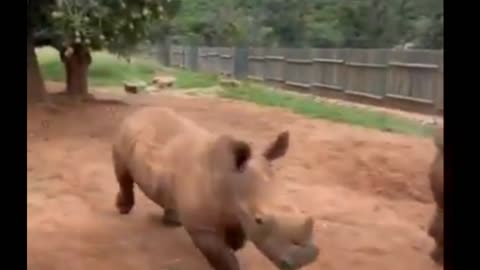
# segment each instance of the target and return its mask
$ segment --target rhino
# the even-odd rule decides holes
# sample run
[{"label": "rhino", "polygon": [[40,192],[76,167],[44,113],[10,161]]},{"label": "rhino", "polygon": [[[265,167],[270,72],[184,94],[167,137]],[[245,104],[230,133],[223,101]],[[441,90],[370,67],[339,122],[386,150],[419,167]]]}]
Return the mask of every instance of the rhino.
[{"label": "rhino", "polygon": [[113,143],[112,153],[114,169],[119,189],[115,204],[120,214],[128,214],[133,208],[135,201],[134,185],[139,188],[147,197],[163,209],[162,221],[167,226],[183,226],[193,243],[206,259],[211,267],[216,270],[235,270],[240,268],[235,252],[242,248],[248,240],[279,269],[298,269],[315,261],[319,253],[319,249],[313,241],[314,220],[311,216],[283,212],[274,206],[278,201],[275,190],[278,185],[272,165],[274,161],[284,156],[289,148],[289,131],[280,132],[263,150],[253,151],[252,146],[245,141],[228,134],[218,134],[200,126],[193,121],[178,114],[170,109],[158,107],[147,107],[139,110],[126,117],[120,126]]}]

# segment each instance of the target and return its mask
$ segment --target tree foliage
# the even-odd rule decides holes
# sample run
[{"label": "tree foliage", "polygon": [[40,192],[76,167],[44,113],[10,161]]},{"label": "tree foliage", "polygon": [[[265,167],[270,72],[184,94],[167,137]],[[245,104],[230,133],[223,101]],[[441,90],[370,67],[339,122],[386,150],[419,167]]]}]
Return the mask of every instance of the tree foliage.
[{"label": "tree foliage", "polygon": [[235,45],[301,47],[391,47],[410,42],[415,43],[418,47],[429,48],[443,48],[443,1],[439,0],[182,0],[182,7],[178,15],[171,24],[171,34],[178,42],[198,45],[202,44],[211,45]]},{"label": "tree foliage", "polygon": [[169,5],[170,1],[136,0],[82,0],[59,0],[51,12],[50,16],[53,28],[61,34],[63,44],[82,44],[87,47],[94,49],[101,49],[105,48],[114,51],[120,52],[143,40],[147,37],[148,33],[146,25],[160,19],[166,15],[164,3]]},{"label": "tree foliage", "polygon": [[150,26],[161,21],[172,20],[180,6],[181,0],[51,0],[48,5],[44,5],[37,11],[33,20],[36,35],[37,45],[52,45],[58,48],[73,45],[81,45],[93,50],[106,49],[120,54],[124,52],[150,36]]}]

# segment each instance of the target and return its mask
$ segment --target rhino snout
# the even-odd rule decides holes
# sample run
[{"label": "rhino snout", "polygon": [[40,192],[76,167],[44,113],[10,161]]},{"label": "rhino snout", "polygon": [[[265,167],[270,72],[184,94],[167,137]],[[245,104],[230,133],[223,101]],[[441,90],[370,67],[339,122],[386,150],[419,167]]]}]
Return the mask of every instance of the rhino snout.
[{"label": "rhino snout", "polygon": [[317,246],[312,244],[305,246],[298,246],[294,247],[291,251],[281,258],[277,264],[277,267],[281,270],[292,270],[299,269],[315,261],[319,254],[319,250]]}]

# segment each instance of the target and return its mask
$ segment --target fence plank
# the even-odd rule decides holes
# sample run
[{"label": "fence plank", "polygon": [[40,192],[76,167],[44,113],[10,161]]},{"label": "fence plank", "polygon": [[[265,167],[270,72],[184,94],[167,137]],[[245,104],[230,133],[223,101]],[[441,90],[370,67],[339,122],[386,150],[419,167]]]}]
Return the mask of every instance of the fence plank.
[{"label": "fence plank", "polygon": [[343,90],[342,78],[343,78],[342,74],[344,73],[344,50],[340,49],[313,49],[312,52],[313,61],[312,72],[313,81],[312,83],[314,87],[319,88],[323,88],[329,90]]},{"label": "fence plank", "polygon": [[264,79],[280,83],[284,82],[284,63],[285,59],[284,54],[284,49],[280,48],[269,48],[264,50]]},{"label": "fence plank", "polygon": [[438,78],[440,59],[444,57],[442,53],[440,56],[439,52],[423,50],[416,50],[412,51],[391,51],[390,64],[387,86],[387,96],[394,98],[403,98],[407,100],[427,102],[433,103],[437,95],[436,92],[439,91]]},{"label": "fence plank", "polygon": [[217,72],[217,74],[232,75],[233,75],[234,69],[233,52],[233,48],[229,47],[220,47],[216,50],[218,50],[218,58],[219,64]]},{"label": "fence plank", "polygon": [[241,79],[245,79],[248,75],[248,68],[249,70],[248,61],[248,48],[235,48],[234,51],[234,60],[233,58],[234,64],[234,76],[237,78]]},{"label": "fence plank", "polygon": [[248,54],[248,64],[249,68],[248,77],[250,79],[256,80],[260,80],[260,81],[264,79],[264,49],[262,48],[250,48]]},{"label": "fence plank", "polygon": [[313,63],[310,49],[291,49],[284,49],[284,55],[285,59],[284,64],[284,80],[286,84],[290,85],[304,88],[308,88],[312,85],[313,81],[312,77],[312,67]]}]

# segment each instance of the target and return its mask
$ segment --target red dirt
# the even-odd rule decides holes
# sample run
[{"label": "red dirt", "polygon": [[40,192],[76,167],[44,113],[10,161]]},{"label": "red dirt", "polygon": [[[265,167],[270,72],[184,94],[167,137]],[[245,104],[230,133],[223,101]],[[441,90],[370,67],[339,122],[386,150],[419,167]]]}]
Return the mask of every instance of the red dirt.
[{"label": "red dirt", "polygon": [[[183,97],[160,94],[158,95],[121,97],[128,105],[106,102],[92,102],[81,104],[59,105],[59,111],[37,106],[29,108],[27,125],[28,135],[28,178],[27,182],[28,202],[28,268],[38,270],[102,270],[153,269],[200,270],[209,268],[182,229],[165,228],[158,222],[161,210],[139,193],[137,204],[130,215],[120,216],[114,206],[114,196],[117,190],[111,162],[110,140],[120,120],[130,111],[146,104],[170,107],[215,131],[233,133],[245,138],[257,146],[263,146],[279,131],[287,129],[291,132],[291,147],[285,158],[277,163],[278,177],[283,180],[284,203],[287,212],[291,202],[295,202],[299,209],[314,216],[316,221],[316,240],[321,250],[318,261],[304,269],[341,270],[423,270],[438,269],[427,256],[434,245],[425,230],[434,208],[427,179],[427,170],[435,152],[431,140],[360,128],[318,120],[310,120],[280,109],[259,107],[252,104],[211,98]],[[275,269],[251,244],[238,253],[243,269]]]}]

